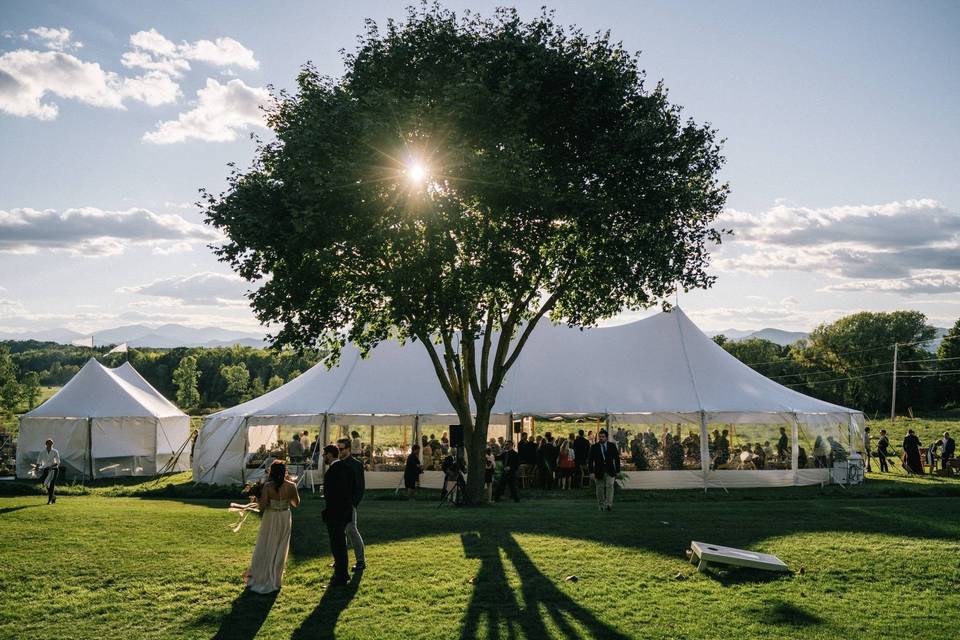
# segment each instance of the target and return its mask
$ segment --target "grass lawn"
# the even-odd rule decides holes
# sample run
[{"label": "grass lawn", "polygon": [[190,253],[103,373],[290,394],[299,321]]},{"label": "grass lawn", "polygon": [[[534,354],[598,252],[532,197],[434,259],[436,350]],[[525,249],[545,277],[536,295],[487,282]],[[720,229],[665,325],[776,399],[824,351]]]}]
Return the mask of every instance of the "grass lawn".
[{"label": "grass lawn", "polygon": [[[308,495],[294,517],[294,533],[284,587],[277,597],[244,595],[240,579],[256,537],[257,523],[252,518],[239,534],[231,533],[225,499],[206,500],[117,497],[109,492],[139,490],[135,484],[70,490],[51,508],[39,494],[0,497],[2,638],[314,638],[453,638],[457,637],[728,638],[944,637],[944,612],[960,610],[960,479],[871,479],[865,486],[722,492],[629,492],[611,513],[597,513],[587,493],[535,495],[521,503],[475,508],[439,508],[426,499],[410,502],[395,499],[391,491],[369,495],[362,506],[360,526],[368,545],[368,571],[347,589],[327,591],[329,552],[318,499]],[[783,576],[740,570],[697,574],[682,554],[692,538],[778,554],[797,573]]]}]

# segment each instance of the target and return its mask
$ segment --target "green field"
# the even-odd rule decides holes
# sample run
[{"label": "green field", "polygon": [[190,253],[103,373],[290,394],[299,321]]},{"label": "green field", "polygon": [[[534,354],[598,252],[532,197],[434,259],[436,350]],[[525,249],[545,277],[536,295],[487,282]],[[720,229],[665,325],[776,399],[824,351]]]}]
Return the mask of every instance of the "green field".
[{"label": "green field", "polygon": [[[328,547],[320,516],[321,500],[309,495],[295,515],[294,534],[284,587],[277,597],[244,595],[240,579],[255,538],[258,523],[252,519],[238,535],[231,532],[226,498],[210,500],[115,497],[118,493],[157,495],[144,483],[71,489],[51,508],[39,494],[0,497],[0,528],[4,541],[0,575],[4,614],[0,619],[0,637],[287,638],[337,637],[350,638],[487,637],[698,638],[750,638],[943,637],[944,617],[929,612],[960,610],[960,479],[876,479],[859,488],[824,487],[723,492],[630,492],[609,513],[596,513],[587,492],[538,494],[519,504],[440,510],[426,496],[414,502],[396,499],[391,492],[370,495],[363,505],[361,527],[367,541],[369,570],[348,589],[326,591]],[[683,555],[692,538],[778,554],[796,573],[782,577],[743,570],[697,574]],[[159,490],[161,494],[191,489],[183,483]]]}]

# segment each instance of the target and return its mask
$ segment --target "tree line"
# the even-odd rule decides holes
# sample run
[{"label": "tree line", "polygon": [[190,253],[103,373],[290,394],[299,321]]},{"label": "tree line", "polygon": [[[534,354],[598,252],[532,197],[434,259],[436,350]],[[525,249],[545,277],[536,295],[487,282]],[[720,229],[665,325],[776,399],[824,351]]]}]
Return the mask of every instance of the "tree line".
[{"label": "tree line", "polygon": [[42,386],[61,386],[70,380],[92,356],[109,368],[119,366],[126,360],[155,388],[185,411],[205,413],[249,400],[290,381],[319,361],[319,354],[312,351],[301,352],[244,347],[155,349],[149,348],[130,349],[128,353],[107,354],[111,346],[90,348],[29,340],[0,342],[0,410],[11,412],[35,407]]},{"label": "tree line", "polygon": [[784,346],[759,338],[733,342],[720,334],[713,339],[730,353],[762,374],[801,393],[826,401],[862,410],[869,415],[884,415],[890,412],[893,390],[894,361],[897,370],[896,409],[898,414],[960,407],[960,319],[948,331],[935,351],[931,349],[936,332],[922,313],[915,311],[898,311],[886,313],[862,312],[846,316],[832,323],[821,324],[804,340]]},{"label": "tree line", "polygon": [[[890,408],[895,343],[897,362],[897,413],[955,408],[960,406],[960,319],[948,332],[935,352],[929,348],[936,332],[920,311],[899,311],[890,313],[857,313],[817,327],[807,339],[785,346],[758,338],[734,342],[720,335],[713,339],[725,349],[760,373],[803,394],[882,416]],[[0,409],[11,412],[33,408],[40,396],[40,386],[63,386],[91,356],[112,368],[128,360],[155,388],[186,411],[207,412],[250,400],[291,380],[321,360],[318,352],[299,352],[245,347],[213,348],[131,349],[128,354],[108,354],[110,347],[87,348],[34,341],[11,341],[0,343]]]}]

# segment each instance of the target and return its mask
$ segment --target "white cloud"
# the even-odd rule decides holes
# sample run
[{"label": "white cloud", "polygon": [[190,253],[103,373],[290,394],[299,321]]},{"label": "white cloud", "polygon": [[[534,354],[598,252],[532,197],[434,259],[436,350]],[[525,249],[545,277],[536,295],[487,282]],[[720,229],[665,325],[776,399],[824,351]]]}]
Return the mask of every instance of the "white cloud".
[{"label": "white cloud", "polygon": [[166,73],[176,78],[191,69],[190,61],[198,61],[219,67],[237,67],[249,70],[256,69],[260,66],[253,53],[239,42],[229,37],[222,37],[215,40],[200,40],[190,43],[184,41],[178,45],[165,37],[154,28],[130,35],[130,44],[133,50],[123,54],[121,61],[123,65],[129,68],[140,68]]},{"label": "white cloud", "polygon": [[734,307],[719,307],[703,310],[685,310],[700,328],[705,330],[744,329],[756,330],[760,328],[773,326],[787,330],[808,331],[822,322],[831,322],[845,315],[856,312],[856,310],[840,309],[823,309],[819,310],[803,309],[789,305],[769,305]]},{"label": "white cloud", "polygon": [[138,100],[153,106],[174,102],[179,94],[179,87],[166,76],[150,73],[134,78],[125,78],[102,68],[96,63],[85,62],[72,55],[55,51],[42,52],[21,49],[0,55],[0,110],[18,116],[49,120],[56,118],[58,111],[57,103],[43,101],[48,94],[67,99],[72,99],[91,106],[124,110],[124,99]]},{"label": "white cloud", "polygon": [[820,290],[827,292],[854,292],[867,291],[885,293],[893,293],[908,296],[927,294],[960,293],[960,273],[941,273],[933,272],[896,279],[857,280],[828,286]]},{"label": "white cloud", "polygon": [[251,285],[238,276],[231,274],[223,274],[211,272],[204,272],[186,276],[177,276],[159,279],[147,284],[118,288],[117,293],[135,293],[169,299],[186,305],[245,306],[249,305],[245,295]]},{"label": "white cloud", "polygon": [[63,51],[71,49],[78,49],[83,47],[83,43],[72,40],[72,33],[70,29],[64,28],[50,28],[41,26],[29,30],[29,33],[39,39],[43,45],[50,49],[58,51]]},{"label": "white cloud", "polygon": [[161,255],[161,256],[192,251],[194,249],[194,245],[189,242],[177,242],[169,244],[155,246],[151,252],[155,255]]},{"label": "white cloud", "polygon": [[[729,210],[721,217],[720,226],[734,229],[736,234],[714,264],[723,271],[743,271],[764,275],[777,271],[813,272],[836,278],[855,279],[859,282],[827,286],[824,291],[842,291],[915,292],[919,293],[952,292],[949,283],[960,274],[960,214],[931,199],[919,199],[873,206],[842,206],[818,209],[792,207],[779,203],[766,212],[758,214]],[[921,286],[916,279],[922,275],[925,284]]]},{"label": "white cloud", "polygon": [[237,138],[238,132],[254,127],[265,127],[264,115],[260,108],[270,100],[269,92],[263,88],[250,87],[237,78],[221,85],[217,80],[208,79],[206,87],[197,91],[198,100],[196,108],[179,115],[178,119],[159,123],[154,131],[144,134],[143,139],[154,144],[169,144],[183,142],[190,139],[217,142],[232,141]]},{"label": "white cloud", "polygon": [[68,252],[75,256],[98,257],[124,253],[125,243],[150,244],[197,242],[214,242],[222,239],[219,233],[202,225],[192,223],[175,214],[156,214],[140,207],[119,211],[111,211],[90,207],[68,209],[63,211],[21,208],[8,211],[0,210],[0,252],[17,253],[34,253],[43,249]]}]

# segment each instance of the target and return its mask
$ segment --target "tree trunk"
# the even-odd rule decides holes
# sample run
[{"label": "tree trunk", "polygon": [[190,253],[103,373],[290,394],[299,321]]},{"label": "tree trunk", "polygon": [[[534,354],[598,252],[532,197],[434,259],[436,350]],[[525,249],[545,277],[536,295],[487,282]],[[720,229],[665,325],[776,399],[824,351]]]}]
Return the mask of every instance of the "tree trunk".
[{"label": "tree trunk", "polygon": [[465,444],[467,459],[467,480],[466,503],[478,506],[486,501],[484,481],[485,473],[485,452],[487,444],[487,437],[490,414],[489,410],[478,410],[473,426],[469,433],[465,429]]}]

